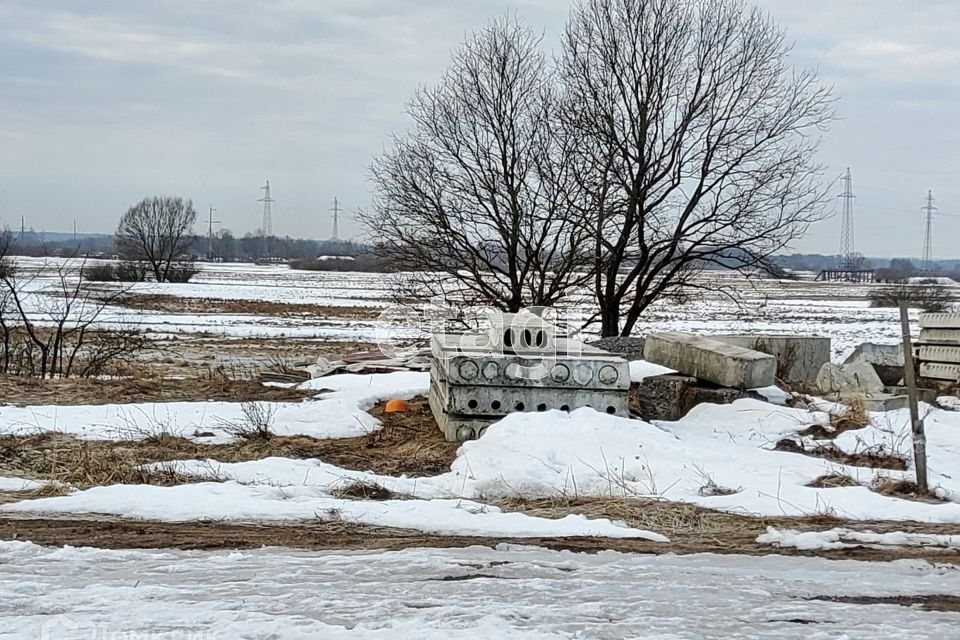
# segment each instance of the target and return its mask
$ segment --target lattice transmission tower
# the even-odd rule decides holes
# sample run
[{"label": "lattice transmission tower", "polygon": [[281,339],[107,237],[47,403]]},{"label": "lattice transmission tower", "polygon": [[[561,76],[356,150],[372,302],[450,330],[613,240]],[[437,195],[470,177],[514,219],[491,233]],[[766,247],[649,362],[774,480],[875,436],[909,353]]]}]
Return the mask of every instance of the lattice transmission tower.
[{"label": "lattice transmission tower", "polygon": [[933,237],[932,233],[933,223],[933,218],[938,209],[934,204],[934,197],[931,190],[928,192],[926,205],[922,208],[925,214],[925,222],[924,245],[922,262],[924,271],[930,271],[933,266]]},{"label": "lattice transmission tower", "polygon": [[271,196],[271,189],[269,181],[267,179],[265,186],[260,188],[264,192],[264,196],[257,201],[263,203],[263,217],[261,231],[263,237],[269,237],[273,235],[272,218],[272,205],[275,201]]},{"label": "lattice transmission tower", "polygon": [[855,251],[854,216],[854,204],[856,197],[853,192],[851,169],[848,167],[843,178],[844,192],[838,196],[843,202],[841,237],[841,249],[840,266],[844,269],[851,269],[855,267],[858,260]]}]

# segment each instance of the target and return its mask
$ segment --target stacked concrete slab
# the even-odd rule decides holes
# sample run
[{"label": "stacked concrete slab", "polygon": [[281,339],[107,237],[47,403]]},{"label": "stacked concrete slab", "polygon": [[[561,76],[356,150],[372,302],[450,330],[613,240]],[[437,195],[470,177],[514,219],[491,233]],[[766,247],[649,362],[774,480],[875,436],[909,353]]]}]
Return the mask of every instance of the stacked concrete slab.
[{"label": "stacked concrete slab", "polygon": [[775,382],[777,362],[774,356],[724,342],[690,334],[676,332],[652,333],[645,338],[644,354],[647,361],[674,369],[683,374],[724,387],[742,389],[752,389],[772,386]]},{"label": "stacked concrete slab", "polygon": [[514,412],[570,411],[583,407],[591,407],[598,411],[625,417],[629,415],[628,397],[630,381],[628,364],[623,358],[556,335],[555,327],[531,314],[504,314],[493,316],[490,330],[483,332],[434,334],[431,346],[431,373],[430,406],[439,426],[449,441],[465,441],[480,437],[489,425]]},{"label": "stacked concrete slab", "polygon": [[920,335],[917,347],[917,355],[920,377],[945,384],[960,383],[960,313],[927,313],[920,316]]},{"label": "stacked concrete slab", "polygon": [[787,382],[814,382],[821,369],[831,358],[831,339],[827,337],[759,334],[713,335],[711,339],[770,355],[776,358],[776,377]]}]

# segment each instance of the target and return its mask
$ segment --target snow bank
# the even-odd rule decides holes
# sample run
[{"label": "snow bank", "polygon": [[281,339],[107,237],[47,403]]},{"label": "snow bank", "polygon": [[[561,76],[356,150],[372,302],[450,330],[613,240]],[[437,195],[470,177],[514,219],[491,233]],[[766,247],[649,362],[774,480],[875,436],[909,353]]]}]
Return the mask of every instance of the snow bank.
[{"label": "snow bank", "polygon": [[[0,406],[0,435],[28,434],[46,431],[57,431],[89,439],[137,440],[165,432],[205,442],[226,442],[232,438],[223,428],[227,425],[245,422],[242,404],[230,402],[172,402],[164,403],[113,404],[86,406],[38,406],[22,407]],[[278,435],[303,435],[318,438],[343,438],[360,436],[379,428],[379,422],[365,411],[382,399],[396,397],[408,399],[426,392],[429,386],[429,375],[424,373],[398,372],[384,375],[337,375],[306,382],[302,388],[317,390],[330,389],[331,393],[301,402],[260,402],[274,413],[272,430]]]},{"label": "snow bank", "polygon": [[955,550],[960,550],[960,536],[954,535],[921,534],[898,532],[879,534],[869,531],[860,532],[842,528],[836,528],[825,531],[801,531],[789,529],[781,530],[769,526],[767,532],[756,539],[759,544],[766,544],[778,547],[790,547],[802,550],[824,550],[857,547],[883,548],[896,547],[931,547]]},{"label": "snow bank", "polygon": [[65,496],[46,498],[0,506],[2,512],[110,514],[124,517],[177,522],[199,520],[249,521],[333,520],[386,527],[413,529],[435,534],[526,538],[542,537],[595,536],[621,538],[638,538],[667,543],[666,537],[603,519],[591,520],[579,515],[570,515],[556,520],[503,512],[498,508],[465,500],[410,500],[358,501],[333,498],[315,487],[291,486],[245,485],[229,481],[222,483],[201,483],[164,487],[145,485],[116,485],[94,488]]}]

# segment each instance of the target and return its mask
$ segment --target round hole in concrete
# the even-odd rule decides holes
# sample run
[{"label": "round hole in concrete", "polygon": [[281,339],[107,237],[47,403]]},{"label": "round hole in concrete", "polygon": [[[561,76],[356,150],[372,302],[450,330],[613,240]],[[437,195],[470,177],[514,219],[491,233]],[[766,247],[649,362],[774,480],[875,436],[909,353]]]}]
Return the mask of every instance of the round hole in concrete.
[{"label": "round hole in concrete", "polygon": [[547,405],[544,403],[540,403],[536,409],[540,412],[545,412],[547,409]]},{"label": "round hole in concrete", "polygon": [[493,400],[491,404],[491,408],[494,410],[499,410],[502,406],[500,401],[496,400]]},{"label": "round hole in concrete", "polygon": [[570,411],[570,409],[569,405],[562,405],[560,408],[561,411],[568,412]]},{"label": "round hole in concrete", "polygon": [[478,406],[478,401],[474,399],[470,399],[468,403],[468,407],[471,409],[476,409]]},{"label": "round hole in concrete", "polygon": [[520,411],[521,412],[525,410],[525,404],[522,402],[518,402],[515,406],[516,411]]},{"label": "round hole in concrete", "polygon": [[616,414],[616,408],[613,406],[608,406],[606,410],[606,413],[612,415]]},{"label": "round hole in concrete", "polygon": [[523,346],[532,346],[532,335],[530,329],[525,329],[523,333]]}]

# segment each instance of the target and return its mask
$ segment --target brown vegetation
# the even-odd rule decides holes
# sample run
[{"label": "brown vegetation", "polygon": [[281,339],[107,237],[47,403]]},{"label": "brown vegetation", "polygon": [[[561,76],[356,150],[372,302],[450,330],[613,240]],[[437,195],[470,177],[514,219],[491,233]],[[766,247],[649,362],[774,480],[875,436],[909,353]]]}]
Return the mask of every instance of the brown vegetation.
[{"label": "brown vegetation", "polygon": [[264,300],[225,300],[206,298],[189,298],[160,294],[126,294],[116,301],[117,304],[136,309],[181,314],[228,314],[259,315],[289,317],[307,315],[322,318],[376,319],[382,311],[374,308],[325,306],[310,304],[276,302]]}]

